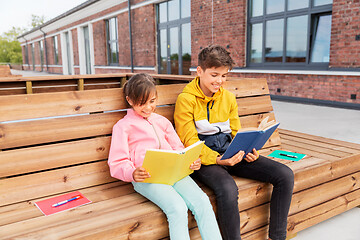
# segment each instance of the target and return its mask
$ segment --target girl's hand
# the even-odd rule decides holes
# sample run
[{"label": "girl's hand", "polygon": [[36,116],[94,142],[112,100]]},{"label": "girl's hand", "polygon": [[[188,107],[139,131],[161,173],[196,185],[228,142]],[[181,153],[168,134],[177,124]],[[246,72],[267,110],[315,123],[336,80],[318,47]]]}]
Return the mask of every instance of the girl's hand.
[{"label": "girl's hand", "polygon": [[199,170],[201,167],[201,159],[199,158],[191,164],[190,167],[191,170]]},{"label": "girl's hand", "polygon": [[137,182],[143,182],[146,178],[150,178],[150,174],[143,168],[142,167],[138,167],[138,169],[137,167],[133,173],[133,177],[136,183]]},{"label": "girl's hand", "polygon": [[257,152],[255,148],[254,148],[252,153],[248,153],[245,158],[246,161],[249,162],[253,162],[259,158],[259,155],[258,150]]},{"label": "girl's hand", "polygon": [[221,156],[217,157],[216,161],[218,165],[234,166],[236,164],[242,161],[242,160],[244,156],[244,151],[240,151],[232,157],[228,159],[219,160],[221,159]]}]

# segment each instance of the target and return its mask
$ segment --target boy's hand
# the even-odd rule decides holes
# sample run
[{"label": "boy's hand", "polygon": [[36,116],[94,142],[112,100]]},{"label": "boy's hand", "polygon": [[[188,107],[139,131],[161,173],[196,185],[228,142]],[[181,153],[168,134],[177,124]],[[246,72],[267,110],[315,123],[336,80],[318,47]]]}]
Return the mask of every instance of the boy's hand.
[{"label": "boy's hand", "polygon": [[257,150],[254,148],[252,153],[248,153],[245,158],[246,161],[249,162],[253,162],[259,158],[259,154]]},{"label": "boy's hand", "polygon": [[236,164],[242,161],[242,160],[244,156],[244,151],[240,151],[232,157],[228,159],[219,160],[221,159],[221,156],[217,157],[216,161],[218,165],[234,166]]},{"label": "boy's hand", "polygon": [[199,158],[191,164],[190,167],[191,170],[199,170],[201,167],[201,159]]},{"label": "boy's hand", "polygon": [[146,178],[150,178],[150,174],[143,168],[142,167],[138,167],[138,169],[137,167],[133,173],[133,177],[136,183],[137,182],[143,182]]}]

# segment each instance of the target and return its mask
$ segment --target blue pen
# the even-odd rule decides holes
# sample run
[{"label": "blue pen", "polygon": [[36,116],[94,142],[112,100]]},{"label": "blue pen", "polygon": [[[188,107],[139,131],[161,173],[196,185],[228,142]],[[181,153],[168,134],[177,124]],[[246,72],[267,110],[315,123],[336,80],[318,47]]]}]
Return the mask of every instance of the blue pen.
[{"label": "blue pen", "polygon": [[59,202],[51,206],[53,207],[57,207],[65,204],[71,201],[72,201],[76,200],[80,198],[80,196],[77,196],[73,197],[69,199]]}]

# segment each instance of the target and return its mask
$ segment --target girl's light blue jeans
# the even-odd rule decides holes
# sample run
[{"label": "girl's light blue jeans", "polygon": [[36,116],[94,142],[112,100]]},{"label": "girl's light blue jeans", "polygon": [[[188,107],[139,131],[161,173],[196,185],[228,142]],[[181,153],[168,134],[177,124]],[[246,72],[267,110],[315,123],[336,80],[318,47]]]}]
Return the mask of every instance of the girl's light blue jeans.
[{"label": "girl's light blue jeans", "polygon": [[173,185],[157,184],[152,183],[132,182],[135,191],[139,193],[160,207],[166,215],[169,224],[170,240],[190,240],[188,226],[188,209],[190,209],[195,217],[199,230],[203,240],[221,240],[221,234],[211,205],[208,197],[200,188],[190,176],[187,176]]}]

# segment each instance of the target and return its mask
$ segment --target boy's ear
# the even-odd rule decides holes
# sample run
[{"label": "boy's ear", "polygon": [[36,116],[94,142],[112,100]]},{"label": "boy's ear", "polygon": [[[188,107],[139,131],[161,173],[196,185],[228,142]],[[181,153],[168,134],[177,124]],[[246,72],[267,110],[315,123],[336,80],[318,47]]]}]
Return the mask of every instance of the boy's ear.
[{"label": "boy's ear", "polygon": [[202,68],[200,67],[202,66],[198,66],[197,69],[197,75],[199,76],[204,72]]}]

